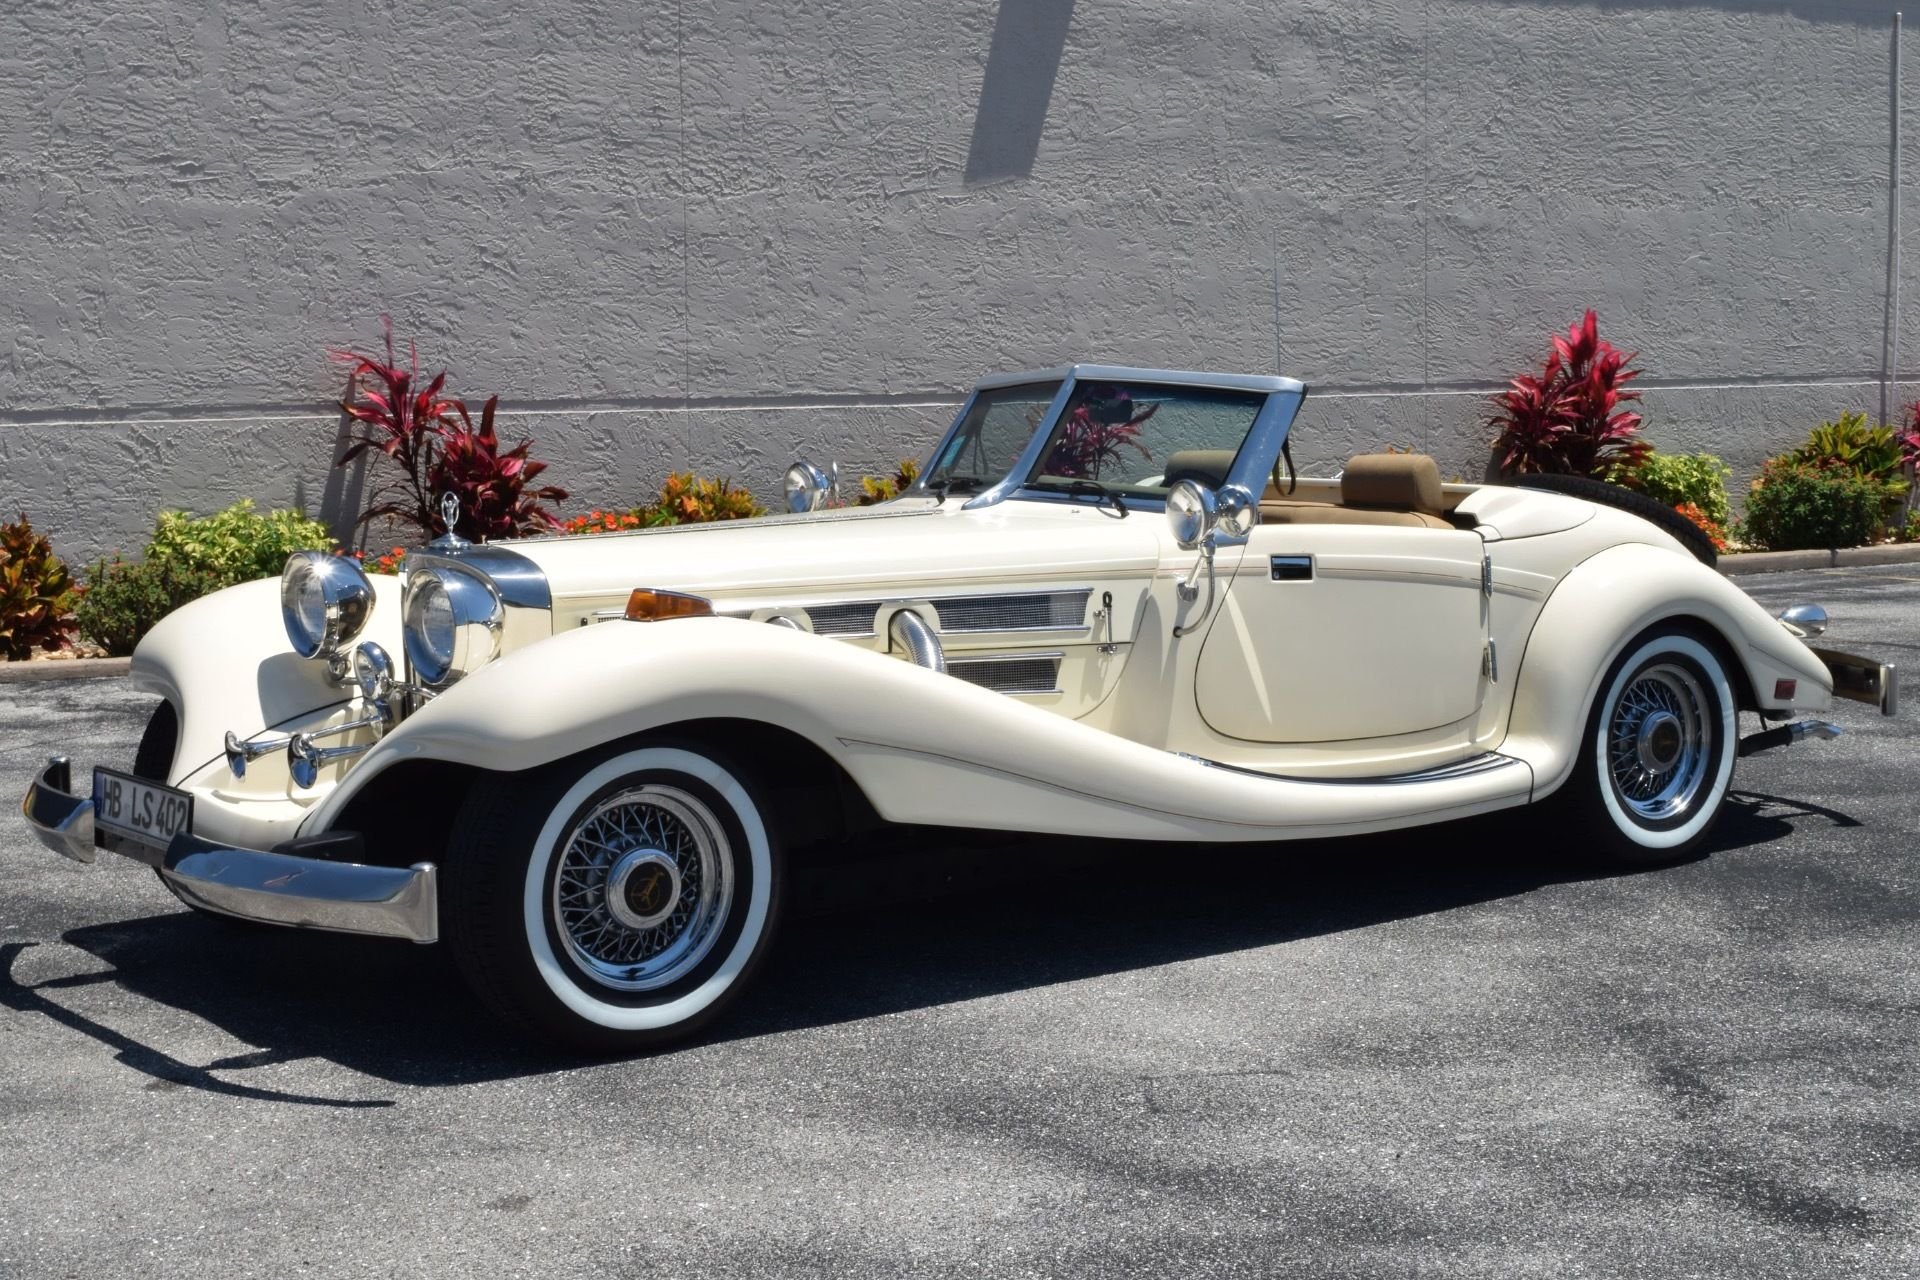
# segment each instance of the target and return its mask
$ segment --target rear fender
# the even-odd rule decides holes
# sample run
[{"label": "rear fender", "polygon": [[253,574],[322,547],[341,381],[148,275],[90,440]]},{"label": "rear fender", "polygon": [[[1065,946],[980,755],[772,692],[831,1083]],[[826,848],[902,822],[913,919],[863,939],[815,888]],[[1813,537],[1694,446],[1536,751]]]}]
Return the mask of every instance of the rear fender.
[{"label": "rear fender", "polygon": [[[1530,762],[1535,772],[1536,799],[1557,789],[1570,776],[1602,676],[1636,636],[1663,623],[1704,628],[1736,667],[1728,676],[1752,693],[1742,706],[1772,711],[1823,710],[1830,702],[1832,678],[1818,658],[1745,593],[1720,574],[1683,553],[1643,544],[1624,544],[1601,551],[1564,576],[1547,601],[1527,641],[1519,669],[1508,735],[1499,750]],[[1793,681],[1791,694],[1783,697],[1784,681]]]}]

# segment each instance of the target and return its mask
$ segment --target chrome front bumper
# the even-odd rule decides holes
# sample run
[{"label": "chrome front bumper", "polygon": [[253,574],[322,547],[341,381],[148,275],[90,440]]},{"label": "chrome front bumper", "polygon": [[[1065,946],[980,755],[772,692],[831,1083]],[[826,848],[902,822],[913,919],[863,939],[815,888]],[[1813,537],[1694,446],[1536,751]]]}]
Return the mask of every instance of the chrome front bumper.
[{"label": "chrome front bumper", "polygon": [[[229,846],[183,832],[164,850],[128,843],[114,850],[153,866],[185,899],[214,912],[267,923],[432,943],[438,939],[437,868],[430,862],[403,868],[381,867]],[[31,783],[20,807],[28,823],[45,846],[77,862],[92,863],[96,855],[92,799],[72,794],[70,763],[64,757],[54,757]]]}]

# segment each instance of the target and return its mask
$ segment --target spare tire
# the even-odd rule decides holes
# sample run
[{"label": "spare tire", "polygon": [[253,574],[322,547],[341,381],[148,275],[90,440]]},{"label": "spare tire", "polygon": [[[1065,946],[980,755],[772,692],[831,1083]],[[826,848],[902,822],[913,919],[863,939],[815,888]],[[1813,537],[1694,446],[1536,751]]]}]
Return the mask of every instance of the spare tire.
[{"label": "spare tire", "polygon": [[1672,536],[1705,565],[1711,567],[1717,564],[1717,553],[1709,536],[1679,512],[1645,495],[1618,485],[1587,477],[1555,474],[1527,474],[1510,478],[1507,482],[1512,486],[1547,491],[1577,498],[1614,508],[1645,520]]}]

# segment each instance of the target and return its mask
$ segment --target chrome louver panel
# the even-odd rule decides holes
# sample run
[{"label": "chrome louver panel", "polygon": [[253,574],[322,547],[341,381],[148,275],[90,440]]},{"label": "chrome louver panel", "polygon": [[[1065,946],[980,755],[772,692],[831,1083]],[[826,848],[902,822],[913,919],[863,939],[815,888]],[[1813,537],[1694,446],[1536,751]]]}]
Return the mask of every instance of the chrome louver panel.
[{"label": "chrome louver panel", "polygon": [[1059,673],[1064,654],[1051,652],[1040,654],[1018,654],[983,657],[956,657],[948,659],[947,674],[1001,694],[1020,695],[1059,693]]},{"label": "chrome louver panel", "polygon": [[[1085,630],[1090,587],[1069,590],[932,597],[927,599],[938,617],[938,632],[943,635],[1018,632]],[[867,637],[876,634],[877,615],[885,600],[865,600],[807,605],[804,610],[816,635],[845,638]]]},{"label": "chrome louver panel", "polygon": [[1085,629],[1086,610],[1091,588],[1062,591],[932,598],[930,602],[939,615],[941,632],[949,634],[963,633]]}]

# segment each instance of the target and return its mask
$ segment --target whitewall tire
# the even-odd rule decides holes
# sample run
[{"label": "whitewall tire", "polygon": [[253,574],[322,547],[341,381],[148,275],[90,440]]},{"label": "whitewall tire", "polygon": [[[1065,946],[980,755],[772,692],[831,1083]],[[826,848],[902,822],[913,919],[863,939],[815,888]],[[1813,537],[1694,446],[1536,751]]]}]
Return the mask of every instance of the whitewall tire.
[{"label": "whitewall tire", "polygon": [[1609,669],[1599,687],[1582,737],[1575,770],[1561,797],[1575,832],[1591,850],[1615,862],[1648,865],[1683,859],[1701,843],[1719,816],[1731,784],[1738,750],[1737,700],[1725,663],[1714,649],[1690,631],[1662,627],[1635,638]]},{"label": "whitewall tire", "polygon": [[545,1038],[600,1052],[650,1048],[691,1033],[742,989],[772,939],[785,874],[780,843],[749,775],[701,744],[658,741],[629,744],[495,784],[493,779],[474,787],[454,833],[444,874],[443,930],[456,960],[476,992],[505,1017]]}]

